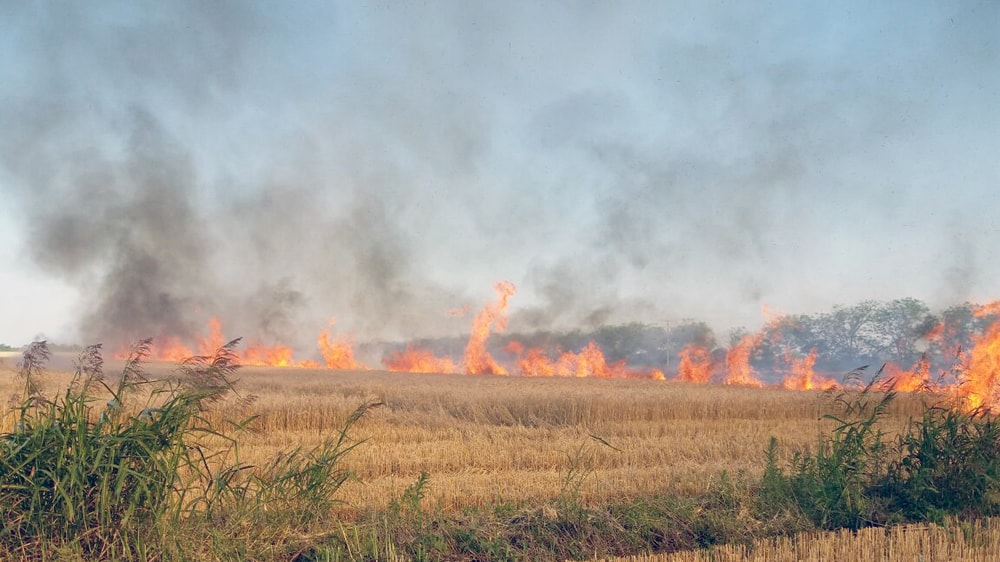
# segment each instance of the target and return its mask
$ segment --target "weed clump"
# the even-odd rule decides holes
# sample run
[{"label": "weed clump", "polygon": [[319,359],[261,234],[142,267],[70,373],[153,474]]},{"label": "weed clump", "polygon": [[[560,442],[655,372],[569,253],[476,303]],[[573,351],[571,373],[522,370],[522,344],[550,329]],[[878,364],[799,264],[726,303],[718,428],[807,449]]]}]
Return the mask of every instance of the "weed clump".
[{"label": "weed clump", "polygon": [[903,431],[890,439],[880,424],[896,394],[893,384],[880,383],[876,378],[860,390],[845,391],[834,399],[841,412],[823,416],[837,423],[832,433],[819,439],[814,450],[796,452],[789,467],[779,467],[776,441],[772,439],[759,495],[765,510],[773,513],[791,509],[805,516],[821,529],[857,529],[868,526],[913,522],[943,522],[948,516],[983,517],[1000,515],[1000,425],[987,409],[966,410],[943,399],[940,403],[925,404],[921,417],[909,420]]},{"label": "weed clump", "polygon": [[[250,466],[240,461],[238,442],[232,435],[247,428],[254,418],[216,423],[208,413],[210,407],[236,394],[234,386],[238,364],[233,350],[239,339],[224,345],[212,356],[194,357],[183,362],[175,379],[151,380],[142,369],[150,350],[150,340],[141,341],[132,349],[116,384],[107,384],[99,345],[86,348],[80,355],[71,384],[62,394],[50,399],[43,396],[40,377],[50,354],[44,342],[35,343],[26,351],[19,372],[22,385],[12,431],[0,436],[0,556],[30,559],[69,556],[88,559],[145,560],[154,558],[198,556],[181,537],[208,533],[207,542],[251,536],[281,548],[291,548],[288,532],[303,529],[330,510],[338,490],[351,475],[342,466],[342,458],[358,445],[349,441],[347,432],[374,404],[365,404],[354,413],[340,433],[311,451],[298,449],[278,455],[264,467]],[[269,529],[284,529],[285,537],[252,530],[264,523],[271,523]]]}]

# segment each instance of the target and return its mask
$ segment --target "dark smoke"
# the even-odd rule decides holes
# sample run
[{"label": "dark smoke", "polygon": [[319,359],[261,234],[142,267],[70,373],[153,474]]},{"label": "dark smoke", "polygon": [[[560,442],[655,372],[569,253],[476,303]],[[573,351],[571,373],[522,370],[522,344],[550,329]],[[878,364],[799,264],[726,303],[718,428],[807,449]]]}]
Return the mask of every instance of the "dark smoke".
[{"label": "dark smoke", "polygon": [[594,328],[609,323],[705,319],[718,328],[758,322],[762,302],[792,313],[862,300],[946,294],[949,302],[979,297],[995,276],[998,244],[995,143],[1000,77],[996,3],[949,5],[931,2],[759,5],[639,3],[619,6],[463,3],[432,8],[400,3],[348,5],[178,2],[155,4],[3,3],[0,7],[0,181],[32,262],[80,291],[79,340],[116,343],[142,336],[199,334],[210,316],[220,316],[227,336],[298,343],[305,349],[330,321],[359,340],[451,336],[468,329],[469,318],[450,318],[446,311],[491,300],[493,281],[510,278],[520,289],[511,302],[511,330]]}]

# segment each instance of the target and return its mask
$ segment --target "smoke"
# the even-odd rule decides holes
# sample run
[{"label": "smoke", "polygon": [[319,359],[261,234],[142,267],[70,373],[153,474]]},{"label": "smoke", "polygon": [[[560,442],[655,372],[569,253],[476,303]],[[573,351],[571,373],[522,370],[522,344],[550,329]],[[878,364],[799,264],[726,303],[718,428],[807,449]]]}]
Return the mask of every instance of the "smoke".
[{"label": "smoke", "polygon": [[79,340],[118,343],[146,335],[196,335],[213,315],[221,318],[227,335],[308,345],[331,320],[360,340],[449,335],[468,329],[468,320],[449,317],[447,310],[489,301],[493,281],[511,278],[520,288],[511,302],[511,329],[567,329],[630,321],[707,320],[718,328],[758,322],[761,302],[792,312],[826,309],[833,304],[902,297],[982,298],[996,274],[998,165],[990,150],[1000,119],[993,106],[1000,93],[995,4],[944,6],[933,2],[818,6],[637,3],[611,7],[516,4],[439,6],[430,13],[417,6],[175,2],[151,7],[112,2],[84,8],[71,3],[5,4],[0,11],[8,31],[0,40],[0,182],[31,263],[80,291]]}]

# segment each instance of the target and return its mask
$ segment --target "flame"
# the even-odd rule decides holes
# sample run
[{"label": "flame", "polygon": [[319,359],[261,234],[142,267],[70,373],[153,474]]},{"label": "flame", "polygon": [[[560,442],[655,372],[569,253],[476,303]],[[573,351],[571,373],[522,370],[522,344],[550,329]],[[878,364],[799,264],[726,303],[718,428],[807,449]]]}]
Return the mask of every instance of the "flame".
[{"label": "flame", "polygon": [[342,370],[368,370],[367,366],[357,361],[354,355],[354,343],[349,337],[343,336],[332,337],[329,328],[321,333],[318,338],[318,345],[327,368]]},{"label": "flame", "polygon": [[905,370],[893,363],[886,363],[883,369],[883,374],[886,380],[892,383],[895,390],[903,392],[917,392],[934,390],[931,384],[931,380],[930,371],[931,367],[930,362],[926,357],[921,357],[911,369]]},{"label": "flame", "polygon": [[428,351],[407,346],[406,351],[397,351],[382,360],[384,366],[391,371],[419,373],[453,373],[457,372],[454,361],[448,357],[439,357]]},{"label": "flame", "polygon": [[763,383],[754,375],[754,370],[750,364],[750,358],[755,348],[760,344],[763,339],[764,331],[748,334],[742,338],[727,351],[725,362],[726,366],[726,376],[723,382],[728,385],[755,387],[763,387]]},{"label": "flame", "polygon": [[[304,367],[310,362],[295,362],[293,349],[289,346],[279,345],[268,346],[260,342],[249,345],[245,351],[234,350],[237,359],[242,365],[255,366]],[[176,336],[167,336],[154,341],[150,349],[149,360],[179,363],[195,355],[191,348],[186,345]],[[220,320],[213,317],[208,320],[207,335],[197,338],[197,355],[213,356],[217,350],[227,343]],[[128,358],[129,349],[122,348],[113,355],[119,359]]]},{"label": "flame", "polygon": [[821,376],[815,373],[814,367],[818,353],[814,347],[806,357],[797,359],[791,356],[790,352],[785,355],[789,365],[789,372],[783,380],[782,387],[791,390],[812,390],[816,389],[827,390],[839,387],[836,381]]},{"label": "flame", "polygon": [[[926,355],[908,370],[888,363],[883,370],[886,378],[894,381],[896,390],[907,392],[930,390],[951,393],[964,409],[984,408],[993,411],[1000,410],[1000,300],[973,308],[974,317],[992,320],[981,333],[971,335],[971,347],[964,353],[953,353],[959,359],[955,366],[953,384],[931,383],[932,360]],[[429,351],[410,346],[384,357],[382,363],[388,370],[425,373],[463,371],[469,374],[508,375],[508,367],[499,363],[488,351],[487,345],[491,332],[506,329],[509,300],[516,292],[514,284],[504,281],[495,285],[497,299],[483,307],[474,318],[461,365],[449,357],[439,357]],[[644,378],[660,380],[666,378],[659,369],[631,369],[624,360],[609,362],[596,342],[592,341],[577,351],[559,351],[550,356],[543,348],[526,349],[520,342],[511,341],[506,350],[515,358],[513,368],[523,376],[551,377]],[[334,335],[329,327],[316,338],[323,364],[312,360],[296,361],[293,349],[285,345],[250,344],[244,351],[234,351],[244,365],[344,369],[369,369],[355,357],[354,342],[349,336]],[[724,384],[758,387],[764,386],[751,365],[753,354],[767,336],[776,347],[784,318],[764,309],[767,325],[758,332],[744,336],[727,351],[725,361]],[[221,321],[209,318],[205,335],[193,339],[194,347],[175,336],[158,338],[150,349],[150,359],[177,362],[196,354],[211,355],[226,343]],[[817,353],[813,348],[806,357],[795,358],[790,350],[785,353],[786,374],[780,386],[789,389],[805,390],[834,388],[837,383],[815,373]],[[703,383],[709,382],[717,369],[709,349],[690,343],[681,350],[677,381]],[[964,337],[960,327],[938,324],[920,339],[940,343],[928,356],[937,357],[945,346],[959,348]],[[115,355],[124,359],[129,351],[123,350]],[[449,312],[454,315],[464,314],[466,308]]]},{"label": "flame", "polygon": [[217,318],[213,317],[208,320],[209,328],[209,335],[199,339],[198,346],[199,354],[205,356],[211,356],[226,343],[222,330],[220,321]]},{"label": "flame", "polygon": [[[973,348],[967,353],[961,384],[957,387],[957,392],[965,407],[970,410],[982,408],[992,411],[1000,410],[1000,319],[996,319],[979,335],[973,337]],[[974,316],[980,318],[1000,315],[1000,301],[996,301],[978,307],[974,312]]]},{"label": "flame", "polygon": [[677,380],[684,382],[697,383],[708,383],[713,373],[713,368],[711,354],[706,348],[692,344],[688,344],[679,353],[680,359]]},{"label": "flame", "polygon": [[[193,355],[191,349],[181,343],[180,339],[176,337],[171,336],[165,338],[158,344],[154,342],[150,349],[150,358],[156,360],[173,362],[178,363],[183,361]],[[127,358],[129,354],[128,348],[120,350],[116,355],[116,358],[123,359]]]},{"label": "flame", "polygon": [[269,366],[286,367],[299,366],[294,360],[294,353],[291,347],[282,345],[266,346],[260,344],[256,344],[248,347],[242,355],[242,364],[250,366]]},{"label": "flame", "polygon": [[553,361],[542,348],[533,348],[525,351],[522,343],[514,341],[507,345],[508,351],[518,356],[517,363],[520,374],[533,377],[586,377],[609,378],[647,378],[657,380],[665,380],[662,370],[654,369],[644,370],[630,369],[624,359],[609,364],[596,342],[591,341],[578,352],[563,352]]},{"label": "flame", "polygon": [[485,306],[475,317],[465,353],[465,373],[470,374],[486,374],[507,375],[507,370],[494,359],[486,349],[486,344],[493,326],[500,332],[506,328],[507,318],[506,314],[509,299],[516,291],[515,285],[508,281],[500,281],[494,287],[498,296],[498,300]]}]

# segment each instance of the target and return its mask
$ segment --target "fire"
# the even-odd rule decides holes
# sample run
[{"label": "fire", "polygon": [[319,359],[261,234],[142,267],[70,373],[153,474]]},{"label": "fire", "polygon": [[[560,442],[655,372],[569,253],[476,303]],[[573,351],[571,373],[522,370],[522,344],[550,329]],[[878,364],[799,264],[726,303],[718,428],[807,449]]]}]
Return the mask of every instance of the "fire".
[{"label": "fire", "polygon": [[[182,344],[179,338],[171,336],[165,338],[158,344],[154,342],[150,350],[150,357],[157,360],[179,363],[192,356],[193,354],[190,348]],[[127,349],[123,349],[116,354],[116,358],[123,359],[127,358],[129,353]]]},{"label": "fire", "polygon": [[217,318],[213,317],[208,320],[209,328],[209,335],[199,339],[198,346],[199,354],[205,356],[211,356],[220,348],[227,343],[223,334],[220,321]]},{"label": "fire", "polygon": [[508,371],[492,357],[486,348],[486,343],[493,327],[500,331],[506,329],[508,300],[516,291],[514,284],[508,281],[500,281],[494,287],[498,296],[498,300],[485,306],[475,317],[465,353],[465,373],[470,374],[485,374],[506,375]]},{"label": "fire", "polygon": [[543,349],[539,348],[533,348],[525,351],[522,343],[516,341],[512,341],[507,345],[507,350],[517,356],[517,364],[519,372],[526,376],[547,377],[562,376],[557,374],[557,365],[549,359]]},{"label": "fire", "polygon": [[930,371],[931,368],[929,360],[925,357],[921,357],[911,369],[905,370],[893,363],[888,363],[884,366],[883,371],[885,378],[893,384],[894,389],[903,392],[918,392],[932,390]]},{"label": "fire", "polygon": [[806,357],[797,359],[791,356],[791,352],[785,355],[789,365],[789,372],[785,377],[782,383],[783,388],[791,390],[812,390],[816,389],[827,390],[838,387],[836,381],[821,376],[815,373],[814,368],[817,356],[816,349],[812,349]]},{"label": "fire", "polygon": [[291,347],[282,345],[268,346],[257,344],[248,347],[242,355],[242,364],[250,366],[269,366],[286,367],[299,366],[294,359],[294,352]]},{"label": "fire", "polygon": [[[595,340],[576,351],[556,351],[550,355],[544,348],[527,349],[518,341],[508,343],[507,351],[514,359],[511,366],[502,364],[489,353],[487,345],[491,332],[506,329],[509,300],[517,291],[513,283],[502,281],[495,285],[497,299],[483,307],[474,317],[462,363],[413,346],[391,353],[381,360],[387,370],[423,373],[454,373],[507,375],[509,368],[524,376],[552,377],[642,378],[664,380],[664,373],[657,369],[633,369],[623,360],[609,362]],[[955,384],[931,383],[932,359],[940,354],[943,347],[960,347],[966,333],[960,327],[938,324],[923,337],[923,341],[941,343],[907,370],[888,363],[884,368],[884,376],[893,382],[896,390],[907,392],[927,391],[951,393],[965,409],[1000,410],[1000,300],[974,308],[973,315],[991,321],[981,333],[971,335],[971,347],[964,353],[953,353],[958,359],[953,371]],[[330,327],[317,336],[318,354],[323,361],[295,360],[293,347],[281,344],[269,345],[257,342],[251,344],[243,351],[233,350],[243,365],[360,370],[370,368],[355,358],[354,341],[350,336],[333,334]],[[743,337],[726,351],[723,384],[753,387],[764,387],[750,362],[755,352],[768,337],[773,350],[778,348],[782,324],[786,318],[764,312],[772,317],[760,331]],[[205,333],[194,339],[194,347],[175,336],[158,338],[151,347],[150,359],[177,362],[196,354],[210,355],[227,342],[220,320],[210,317]],[[786,375],[779,386],[787,389],[806,390],[836,388],[838,383],[815,373],[817,350],[813,349],[804,357],[795,357],[789,349],[784,355]],[[710,350],[695,344],[688,344],[679,351],[678,382],[709,383],[718,368]],[[466,308],[449,312],[454,315],[465,314]],[[128,351],[122,351],[115,355],[124,359]]]},{"label": "fire", "polygon": [[[1000,409],[1000,318],[993,321],[982,334],[974,337],[972,349],[968,353],[964,368],[964,375],[957,391],[967,409],[983,408],[995,411]],[[1000,316],[1000,301],[995,301],[986,305],[981,306],[973,313],[978,318]]]},{"label": "fire", "polygon": [[586,377],[609,378],[648,378],[656,380],[665,380],[662,371],[656,369],[644,370],[629,369],[624,359],[609,364],[600,348],[593,340],[578,352],[562,352],[554,361],[540,348],[533,348],[526,351],[520,342],[511,342],[506,349],[518,356],[517,363],[520,375],[536,377]]},{"label": "fire", "polygon": [[[236,357],[241,364],[251,366],[304,366],[294,361],[294,352],[291,347],[283,345],[268,346],[261,343],[256,343],[247,347],[245,351],[235,350]],[[191,348],[183,344],[179,337],[169,336],[154,341],[151,347],[149,358],[154,361],[175,362],[181,362],[195,355]],[[215,317],[208,319],[208,334],[197,339],[197,355],[210,356],[227,343],[220,321]],[[123,359],[128,356],[128,349],[123,349],[114,354],[116,358]]]},{"label": "fire", "polygon": [[331,337],[330,329],[322,331],[318,339],[318,345],[325,362],[325,366],[330,369],[349,370],[368,370],[367,366],[357,361],[354,355],[354,344],[348,337],[344,336]]},{"label": "fire", "polygon": [[743,337],[727,351],[725,360],[726,366],[726,376],[723,383],[729,385],[755,387],[763,387],[763,383],[755,377],[753,368],[750,364],[750,358],[753,352],[763,339],[764,331],[747,335]]},{"label": "fire", "polygon": [[383,364],[388,370],[401,372],[424,373],[453,373],[457,372],[454,361],[448,357],[439,357],[428,351],[407,346],[406,351],[398,351],[382,360]]},{"label": "fire", "polygon": [[680,360],[677,380],[684,382],[697,383],[708,383],[713,373],[713,368],[711,354],[706,348],[692,344],[688,344],[679,352]]}]

